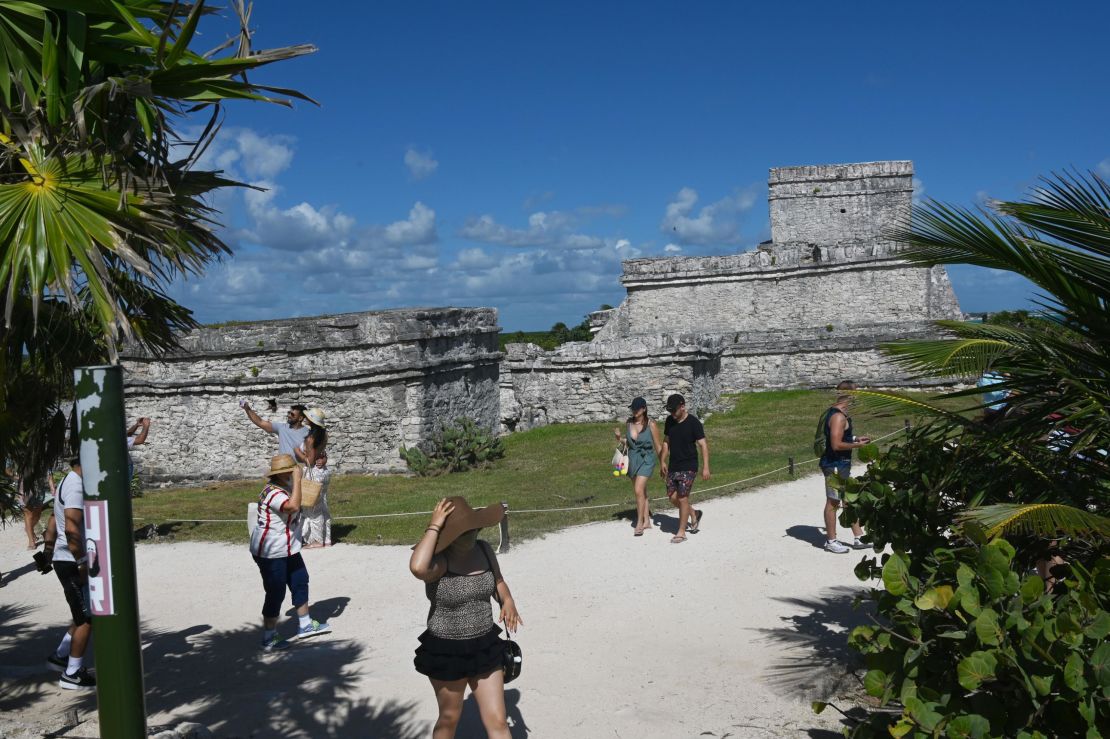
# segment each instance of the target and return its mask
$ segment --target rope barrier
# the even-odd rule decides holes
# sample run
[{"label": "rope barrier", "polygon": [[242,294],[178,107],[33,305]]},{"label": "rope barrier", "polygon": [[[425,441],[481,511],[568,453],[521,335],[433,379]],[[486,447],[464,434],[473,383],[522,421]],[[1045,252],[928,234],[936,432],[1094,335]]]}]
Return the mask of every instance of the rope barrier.
[{"label": "rope barrier", "polygon": [[[788,470],[794,467],[819,461],[819,457],[807,460],[782,467],[747,478],[690,492],[692,496],[739,485]],[[509,509],[510,515],[576,511],[609,508],[628,505],[630,501],[615,502],[616,503],[569,507],[533,509]],[[433,511],[408,512],[339,516],[333,516],[332,520],[354,520],[422,515],[430,515]],[[165,519],[161,523],[243,523],[243,519]],[[904,432],[907,429],[903,428],[874,439],[870,443],[875,443]],[[666,496],[648,499],[652,502],[667,500]],[[136,516],[135,521],[147,520]]]}]

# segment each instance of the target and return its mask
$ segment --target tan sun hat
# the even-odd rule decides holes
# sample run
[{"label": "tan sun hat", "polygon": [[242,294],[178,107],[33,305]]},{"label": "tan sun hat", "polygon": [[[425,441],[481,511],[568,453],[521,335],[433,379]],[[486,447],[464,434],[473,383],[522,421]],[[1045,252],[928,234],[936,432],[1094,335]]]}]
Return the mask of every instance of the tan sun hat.
[{"label": "tan sun hat", "polygon": [[313,424],[322,428],[326,428],[325,418],[326,419],[324,411],[318,407],[305,410],[303,413],[304,417]]},{"label": "tan sun hat", "polygon": [[290,472],[298,466],[293,456],[288,454],[280,454],[272,457],[269,471],[266,477],[270,477]]},{"label": "tan sun hat", "polygon": [[446,520],[438,537],[435,552],[439,553],[445,549],[460,536],[470,530],[484,528],[498,523],[504,518],[504,509],[501,504],[495,503],[478,510],[473,509],[463,496],[455,496],[447,499],[454,504],[454,509]]}]

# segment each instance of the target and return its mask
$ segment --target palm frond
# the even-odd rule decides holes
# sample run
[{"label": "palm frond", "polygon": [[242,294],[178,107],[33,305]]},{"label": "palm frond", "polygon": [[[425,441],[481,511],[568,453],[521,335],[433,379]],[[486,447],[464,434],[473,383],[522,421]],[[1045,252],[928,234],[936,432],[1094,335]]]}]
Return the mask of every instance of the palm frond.
[{"label": "palm frond", "polygon": [[964,426],[968,421],[961,415],[934,404],[924,401],[917,397],[912,397],[894,392],[869,390],[845,391],[854,397],[859,405],[867,410],[876,414],[887,414],[908,413],[942,419],[957,426]]},{"label": "palm frond", "polygon": [[1067,505],[1048,503],[1031,504],[998,504],[969,509],[959,514],[957,518],[959,523],[973,522],[984,528],[990,538],[1020,534],[1051,538],[1059,536],[1070,536],[1081,538],[1110,539],[1110,518]]},{"label": "palm frond", "polygon": [[977,377],[987,371],[995,360],[1012,349],[1013,344],[997,338],[963,338],[947,340],[923,340],[891,342],[881,347],[896,363],[921,377]]},{"label": "palm frond", "polygon": [[998,211],[1013,216],[1029,226],[1062,242],[1079,249],[1110,257],[1110,185],[1096,173],[1090,172],[1086,178],[1065,172],[1041,179],[1033,194],[1033,202],[1026,203],[1004,202],[998,204]]}]

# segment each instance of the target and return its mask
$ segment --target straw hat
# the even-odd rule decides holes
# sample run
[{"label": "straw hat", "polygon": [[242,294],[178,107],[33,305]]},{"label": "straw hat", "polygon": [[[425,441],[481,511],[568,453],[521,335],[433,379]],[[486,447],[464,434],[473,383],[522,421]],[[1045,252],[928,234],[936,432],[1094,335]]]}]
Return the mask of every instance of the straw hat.
[{"label": "straw hat", "polygon": [[290,472],[298,466],[293,456],[288,454],[280,454],[272,457],[269,471],[266,477],[270,477]]},{"label": "straw hat", "polygon": [[324,411],[318,407],[303,411],[303,416],[313,424],[322,428],[326,428],[325,418],[326,418]]},{"label": "straw hat", "polygon": [[435,553],[439,553],[445,549],[461,535],[471,530],[483,528],[497,524],[504,518],[504,509],[498,502],[475,511],[462,496],[455,496],[447,499],[454,504],[454,509],[446,520],[438,537]]}]

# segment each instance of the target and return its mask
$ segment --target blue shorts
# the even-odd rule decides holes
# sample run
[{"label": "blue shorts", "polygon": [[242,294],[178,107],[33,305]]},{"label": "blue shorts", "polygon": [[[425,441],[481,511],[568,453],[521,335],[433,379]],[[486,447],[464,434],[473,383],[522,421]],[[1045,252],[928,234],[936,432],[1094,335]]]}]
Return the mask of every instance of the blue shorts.
[{"label": "blue shorts", "polygon": [[261,575],[265,592],[265,596],[262,614],[264,618],[276,618],[280,612],[287,587],[291,594],[293,607],[298,607],[307,603],[309,596],[309,576],[301,554],[297,553],[289,557],[275,558],[266,558],[254,557]]},{"label": "blue shorts", "polygon": [[825,493],[827,498],[836,501],[840,501],[840,490],[830,484],[830,476],[835,475],[843,480],[850,477],[851,461],[846,461],[832,466],[821,465],[820,468],[825,478]]}]

